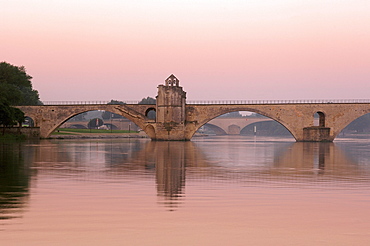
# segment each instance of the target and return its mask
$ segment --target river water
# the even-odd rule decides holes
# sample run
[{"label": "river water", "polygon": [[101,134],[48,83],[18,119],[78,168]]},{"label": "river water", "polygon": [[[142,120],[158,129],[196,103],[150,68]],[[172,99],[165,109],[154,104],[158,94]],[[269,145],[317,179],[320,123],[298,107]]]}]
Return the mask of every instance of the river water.
[{"label": "river water", "polygon": [[223,137],[198,137],[189,142],[155,142],[145,139],[116,139],[42,140],[35,142],[0,143],[0,245],[220,245],[370,245],[370,139],[339,139],[333,143],[295,143],[292,138],[276,138],[235,136]]}]

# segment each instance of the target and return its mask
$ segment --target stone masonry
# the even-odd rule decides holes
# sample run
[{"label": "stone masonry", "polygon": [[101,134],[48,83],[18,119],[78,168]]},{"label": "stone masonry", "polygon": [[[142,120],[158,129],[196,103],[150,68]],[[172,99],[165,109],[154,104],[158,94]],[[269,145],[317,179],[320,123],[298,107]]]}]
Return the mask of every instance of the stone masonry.
[{"label": "stone masonry", "polygon": [[[93,110],[103,110],[122,115],[132,121],[147,133],[147,135],[153,140],[171,141],[169,140],[183,141],[190,140],[197,130],[202,126],[216,117],[226,113],[237,111],[251,111],[268,117],[278,122],[288,129],[293,136],[298,141],[310,141],[314,142],[329,141],[333,141],[343,128],[357,118],[370,112],[370,103],[321,103],[247,104],[186,104],[186,93],[179,84],[179,81],[173,74],[165,80],[165,85],[159,85],[156,105],[131,104],[117,105],[108,104],[92,105],[56,105],[34,106],[18,106],[25,114],[34,120],[35,126],[40,128],[40,137],[46,138],[62,124],[70,118],[81,113]],[[314,125],[314,114],[317,113],[320,117],[318,126]],[[156,118],[154,119],[147,117],[150,111],[156,111]]]}]

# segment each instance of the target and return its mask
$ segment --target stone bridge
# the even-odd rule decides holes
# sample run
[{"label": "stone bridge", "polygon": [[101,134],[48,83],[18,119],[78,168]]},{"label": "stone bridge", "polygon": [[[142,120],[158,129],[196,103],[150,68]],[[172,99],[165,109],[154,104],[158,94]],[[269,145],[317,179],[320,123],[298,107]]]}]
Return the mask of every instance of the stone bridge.
[{"label": "stone bridge", "polygon": [[[270,118],[282,124],[293,136],[298,141],[333,141],[343,128],[357,118],[370,112],[370,101],[318,102],[291,102],[287,101],[281,102],[266,101],[250,102],[239,102],[224,104],[218,104],[186,103],[186,93],[179,85],[179,79],[172,75],[165,80],[165,85],[159,85],[156,105],[132,104],[115,105],[111,104],[79,105],[55,105],[33,106],[18,106],[26,115],[33,119],[35,126],[40,128],[40,137],[46,138],[63,123],[75,115],[92,110],[103,110],[122,115],[135,123],[153,140],[190,140],[199,128],[211,120],[223,114],[236,111],[248,111],[257,113]],[[319,116],[319,125],[314,125],[314,116],[317,112]],[[150,117],[152,110],[157,114],[155,118]]]},{"label": "stone bridge", "polygon": [[234,118],[222,117],[218,117],[211,120],[204,125],[207,126],[213,130],[217,135],[239,135],[244,128],[250,125],[259,122],[273,121],[269,118],[251,117],[242,117]]}]

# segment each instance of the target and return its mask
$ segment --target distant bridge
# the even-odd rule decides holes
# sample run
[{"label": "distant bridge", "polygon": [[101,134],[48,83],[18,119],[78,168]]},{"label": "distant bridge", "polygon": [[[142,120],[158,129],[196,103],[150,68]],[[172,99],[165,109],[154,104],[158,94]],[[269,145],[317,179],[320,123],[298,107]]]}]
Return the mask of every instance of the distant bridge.
[{"label": "distant bridge", "polygon": [[237,117],[233,118],[223,117],[218,117],[211,120],[203,126],[206,126],[213,130],[217,135],[239,135],[244,128],[255,123],[273,121],[272,119],[263,117],[264,118],[258,117]]},{"label": "distant bridge", "polygon": [[[122,118],[120,119],[106,119],[108,120],[103,119],[103,123],[108,129],[117,130],[128,130],[137,131],[138,129],[137,125],[135,124],[131,121],[127,119]],[[61,126],[61,128],[74,128],[87,129],[89,128],[88,124],[90,120],[86,120],[82,121],[70,121],[64,122]]]},{"label": "distant bridge", "polygon": [[[350,123],[357,118],[370,112],[370,100],[341,100],[331,101],[312,100],[290,101],[225,101],[208,103],[204,102],[186,102],[186,95],[175,76],[171,76],[165,80],[165,85],[159,85],[156,105],[142,104],[82,104],[60,105],[26,106],[18,106],[25,114],[33,119],[36,127],[40,127],[40,137],[47,137],[62,124],[73,116],[84,112],[96,110],[103,110],[124,116],[143,129],[152,140],[190,140],[196,131],[202,126],[218,116],[227,113],[237,111],[249,111],[268,117],[284,126],[293,136],[298,141],[333,141],[338,134]],[[316,112],[320,117],[317,125],[313,122]],[[155,112],[155,118],[150,118],[151,112]]]}]

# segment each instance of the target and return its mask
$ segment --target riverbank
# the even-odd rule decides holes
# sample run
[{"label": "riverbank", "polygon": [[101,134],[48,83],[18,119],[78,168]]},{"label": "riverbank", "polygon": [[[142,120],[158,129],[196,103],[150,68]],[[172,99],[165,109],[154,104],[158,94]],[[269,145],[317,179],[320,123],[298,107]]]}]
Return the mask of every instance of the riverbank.
[{"label": "riverbank", "polygon": [[18,135],[12,134],[7,134],[3,135],[0,135],[0,142],[8,141],[12,141],[25,140],[27,137],[25,135],[21,134],[16,134]]},{"label": "riverbank", "polygon": [[[101,139],[112,138],[150,138],[144,133],[146,132],[132,133],[78,133],[74,132],[69,133],[66,131],[62,131],[64,132],[58,132],[61,134],[55,133],[54,133],[47,138],[50,139],[96,139],[103,138]],[[204,137],[209,135],[196,133],[193,137]]]},{"label": "riverbank", "polygon": [[148,136],[143,132],[139,132],[141,133],[95,133],[75,134],[54,134],[49,136],[48,139],[79,139],[84,138],[88,139],[89,138],[93,139],[104,138],[148,138]]}]

